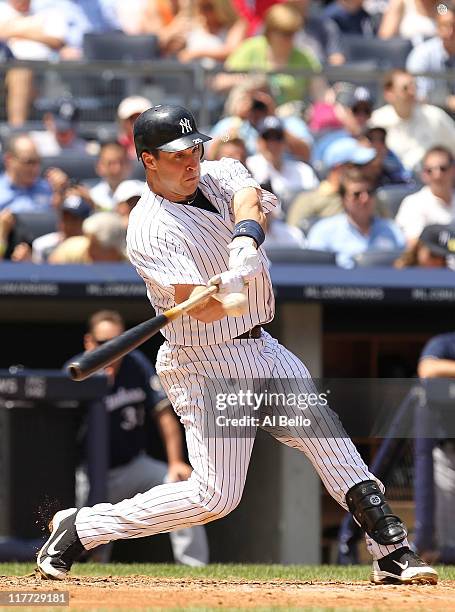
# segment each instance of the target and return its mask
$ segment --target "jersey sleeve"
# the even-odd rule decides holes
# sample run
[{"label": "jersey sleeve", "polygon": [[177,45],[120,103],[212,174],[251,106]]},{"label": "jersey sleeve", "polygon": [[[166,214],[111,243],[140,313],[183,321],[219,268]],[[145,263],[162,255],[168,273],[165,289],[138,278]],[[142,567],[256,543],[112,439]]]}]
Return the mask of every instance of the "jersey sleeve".
[{"label": "jersey sleeve", "polygon": [[158,237],[154,242],[154,250],[150,253],[128,246],[128,255],[139,274],[145,280],[150,279],[163,287],[170,287],[174,285],[205,285],[210,277],[204,269],[202,257],[193,256],[191,242],[187,241],[178,240],[168,231],[166,236]]},{"label": "jersey sleeve", "polygon": [[229,158],[222,158],[220,161],[212,162],[213,165],[211,169],[220,189],[227,201],[231,203],[234,194],[244,188],[252,187],[261,191],[261,200],[264,212],[268,213],[280,206],[279,202],[275,195],[264,189],[262,189],[258,182],[254,179],[248,170],[240,161]]}]

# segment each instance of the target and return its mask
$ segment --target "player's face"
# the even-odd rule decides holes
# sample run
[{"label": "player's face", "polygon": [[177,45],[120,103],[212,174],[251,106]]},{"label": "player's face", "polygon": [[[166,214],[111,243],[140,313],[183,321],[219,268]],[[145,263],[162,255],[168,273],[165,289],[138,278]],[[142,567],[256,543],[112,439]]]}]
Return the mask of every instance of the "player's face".
[{"label": "player's face", "polygon": [[144,156],[146,168],[150,170],[148,176],[152,181],[152,187],[154,192],[172,201],[180,201],[193,194],[197,188],[200,176],[200,144],[182,151],[174,152],[160,152],[156,158],[149,154]]}]

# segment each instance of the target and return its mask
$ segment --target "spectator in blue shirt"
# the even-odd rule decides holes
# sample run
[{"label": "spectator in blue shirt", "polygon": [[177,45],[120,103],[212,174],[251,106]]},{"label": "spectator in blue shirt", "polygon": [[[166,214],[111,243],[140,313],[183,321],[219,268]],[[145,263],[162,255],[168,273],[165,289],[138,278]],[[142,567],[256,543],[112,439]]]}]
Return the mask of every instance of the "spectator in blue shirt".
[{"label": "spectator in blue shirt", "polygon": [[322,220],[316,223],[308,233],[308,248],[317,249],[336,253],[338,265],[347,268],[354,268],[356,256],[367,251],[398,250],[403,249],[405,245],[405,240],[400,230],[393,221],[376,216],[376,204],[373,185],[363,170],[356,168],[351,168],[346,170],[341,181],[340,190],[344,208],[344,212]]},{"label": "spectator in blue shirt", "polygon": [[334,20],[343,34],[374,35],[374,28],[373,21],[369,13],[363,7],[363,0],[335,0],[323,11],[323,18]]},{"label": "spectator in blue shirt", "polygon": [[25,133],[12,137],[7,146],[4,156],[5,171],[0,177],[0,212],[7,210],[13,213],[20,212],[39,212],[51,209],[52,205],[52,189],[48,181],[40,177],[41,161],[36,147],[32,139]]}]

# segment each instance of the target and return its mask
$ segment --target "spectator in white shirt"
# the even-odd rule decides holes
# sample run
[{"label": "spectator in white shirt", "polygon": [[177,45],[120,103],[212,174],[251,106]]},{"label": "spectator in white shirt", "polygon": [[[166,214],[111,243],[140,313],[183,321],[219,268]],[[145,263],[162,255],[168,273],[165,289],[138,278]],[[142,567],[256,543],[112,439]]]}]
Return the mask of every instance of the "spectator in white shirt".
[{"label": "spectator in white shirt", "polygon": [[267,116],[257,128],[259,136],[257,145],[258,153],[247,158],[246,165],[255,179],[263,186],[271,191],[280,199],[284,212],[298,193],[314,189],[318,186],[319,181],[313,169],[307,164],[301,161],[292,160],[285,158],[286,146],[283,122],[275,116]]},{"label": "spectator in white shirt", "polygon": [[397,213],[395,220],[402,230],[410,248],[417,241],[421,233],[426,226],[434,224],[448,225],[455,220],[455,193],[454,186],[455,176],[454,157],[450,150],[441,146],[435,146],[428,150],[423,158],[422,179],[425,185],[421,190],[404,198]]},{"label": "spectator in white shirt", "polygon": [[113,141],[105,143],[101,146],[99,157],[96,167],[97,174],[102,180],[93,187],[90,191],[90,197],[98,210],[110,211],[115,209],[116,203],[114,196],[115,191],[122,181],[126,179],[130,172],[130,163],[126,149],[119,142]]},{"label": "spectator in white shirt", "polygon": [[408,72],[399,68],[390,72],[385,81],[384,88],[384,97],[387,104],[373,112],[370,122],[370,127],[384,127],[387,131],[386,146],[395,153],[407,170],[415,170],[428,148],[438,145],[446,146],[455,155],[455,124],[451,117],[441,109],[432,105],[418,103],[416,97],[416,85],[414,77]]},{"label": "spectator in white shirt", "polygon": [[[63,47],[67,33],[66,20],[59,10],[58,6],[50,10],[34,9],[31,5],[31,0],[7,0],[0,3],[0,38],[7,43],[16,59],[25,60],[50,60],[57,51]],[[20,127],[27,119],[32,98],[32,88],[33,72],[27,68],[15,68],[8,71],[6,80],[7,90],[7,118],[10,125]]]}]

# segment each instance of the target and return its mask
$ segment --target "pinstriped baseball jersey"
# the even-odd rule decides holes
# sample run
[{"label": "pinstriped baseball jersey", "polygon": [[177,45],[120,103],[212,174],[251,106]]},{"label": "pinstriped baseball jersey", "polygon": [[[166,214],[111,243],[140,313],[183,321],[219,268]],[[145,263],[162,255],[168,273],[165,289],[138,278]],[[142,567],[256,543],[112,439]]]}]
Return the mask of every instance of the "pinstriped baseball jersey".
[{"label": "pinstriped baseball jersey", "polygon": [[[130,214],[127,241],[128,256],[146,285],[148,297],[158,314],[174,305],[174,284],[205,285],[212,276],[228,269],[229,252],[227,246],[232,239],[234,216],[231,203],[234,193],[246,187],[261,188],[240,162],[225,157],[221,161],[202,163],[199,187],[218,212],[213,212],[182,203],[175,203],[153,193],[150,189],[146,188],[142,197]],[[274,298],[268,269],[269,263],[264,250],[259,247],[263,271],[249,283],[247,291],[249,310],[243,317],[227,317],[212,323],[204,323],[186,315],[165,327],[163,333],[170,344],[205,346],[224,342],[237,336],[257,325],[269,322],[274,316]],[[270,212],[278,203],[276,197],[262,189],[262,205],[265,212]]]}]

